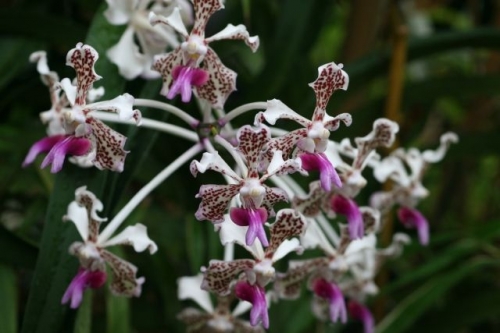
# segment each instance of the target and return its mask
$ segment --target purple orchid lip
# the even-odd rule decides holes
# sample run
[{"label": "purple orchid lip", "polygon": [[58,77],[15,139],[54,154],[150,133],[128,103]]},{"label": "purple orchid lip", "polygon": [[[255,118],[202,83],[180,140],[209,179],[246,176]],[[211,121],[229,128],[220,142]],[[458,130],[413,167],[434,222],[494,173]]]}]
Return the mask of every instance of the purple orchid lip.
[{"label": "purple orchid lip", "polygon": [[41,168],[45,168],[47,165],[52,164],[51,171],[53,173],[57,173],[62,169],[66,155],[82,156],[87,154],[91,147],[91,143],[89,139],[83,137],[79,138],[72,136],[67,136],[62,140],[58,141],[50,150],[48,155],[46,156],[41,165]]},{"label": "purple orchid lip", "polygon": [[266,234],[264,228],[264,224],[267,220],[268,214],[265,208],[252,209],[240,208],[231,208],[230,213],[230,217],[232,221],[236,224],[240,226],[249,226],[246,235],[246,245],[251,246],[254,242],[257,237],[264,247],[270,246],[269,245]]},{"label": "purple orchid lip", "polygon": [[264,288],[263,288],[258,285],[252,285],[247,282],[240,281],[236,284],[235,289],[235,294],[239,299],[250,302],[252,305],[252,309],[250,313],[250,322],[252,326],[255,326],[261,321],[264,328],[267,329],[269,328],[269,320],[267,308],[267,301]]},{"label": "purple orchid lip", "polygon": [[71,299],[70,306],[73,309],[78,308],[82,301],[83,297],[83,293],[87,288],[91,288],[96,289],[101,287],[105,283],[107,276],[105,272],[97,270],[98,271],[90,271],[80,268],[78,272],[72,280],[64,294],[61,303],[64,304],[68,303]]},{"label": "purple orchid lip", "polygon": [[362,215],[360,210],[354,200],[345,197],[341,195],[334,195],[331,201],[331,206],[334,212],[346,216],[348,223],[349,231],[351,239],[358,239],[364,237],[364,225]]},{"label": "purple orchid lip", "polygon": [[361,320],[363,324],[364,328],[364,333],[374,333],[374,320],[373,316],[370,311],[367,307],[359,303],[354,301],[350,301],[348,305],[348,309],[350,314],[354,319]]},{"label": "purple orchid lip", "polygon": [[320,173],[320,179],[322,188],[327,192],[331,192],[331,185],[332,183],[339,188],[343,185],[335,169],[324,153],[303,153],[299,156],[301,160],[303,168],[308,171],[318,170]]},{"label": "purple orchid lip", "polygon": [[25,159],[22,164],[23,168],[34,162],[35,158],[41,153],[45,153],[50,151],[56,144],[62,141],[66,138],[66,135],[56,135],[52,136],[45,137],[39,140],[32,145]]},{"label": "purple orchid lip", "polygon": [[172,76],[174,80],[172,85],[166,97],[169,99],[173,99],[177,94],[181,94],[181,98],[184,103],[190,102],[192,95],[192,88],[202,86],[208,81],[209,77],[209,73],[203,69],[186,66],[176,66],[172,72]]},{"label": "purple orchid lip", "polygon": [[416,228],[418,233],[419,241],[421,245],[427,245],[429,242],[429,228],[427,219],[417,210],[409,207],[403,206],[398,210],[398,218],[406,227],[411,228]]},{"label": "purple orchid lip", "polygon": [[347,323],[347,315],[345,302],[344,298],[340,289],[336,284],[329,282],[322,278],[321,278],[314,281],[313,286],[313,290],[316,295],[327,300],[329,303],[330,320],[334,323],[339,320],[343,323]]}]

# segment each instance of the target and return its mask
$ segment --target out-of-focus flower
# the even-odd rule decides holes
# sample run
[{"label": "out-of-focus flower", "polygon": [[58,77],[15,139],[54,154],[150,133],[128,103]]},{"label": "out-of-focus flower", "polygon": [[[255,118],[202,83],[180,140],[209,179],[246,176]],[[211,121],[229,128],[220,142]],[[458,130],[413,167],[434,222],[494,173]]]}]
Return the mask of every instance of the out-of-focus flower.
[{"label": "out-of-focus flower", "polygon": [[179,43],[176,33],[169,27],[162,26],[152,27],[148,19],[149,12],[152,12],[163,15],[170,15],[175,7],[180,6],[184,14],[182,18],[187,25],[192,24],[192,12],[191,5],[188,0],[159,1],[157,0],[106,0],[108,7],[104,14],[110,24],[117,25],[128,25],[118,43],[110,48],[106,53],[109,59],[118,66],[120,74],[127,79],[133,79],[139,76],[146,78],[156,78],[160,76],[159,73],[151,69],[154,56],[165,52],[168,47],[173,48],[177,47]]},{"label": "out-of-focus flower", "polygon": [[171,99],[180,94],[183,102],[190,101],[193,89],[199,98],[206,100],[216,109],[222,109],[228,96],[236,89],[236,73],[222,64],[215,51],[208,46],[210,42],[226,39],[241,39],[255,52],[260,44],[257,36],[250,37],[246,27],[241,24],[237,26],[230,24],[220,32],[210,37],[205,38],[205,27],[212,14],[225,7],[221,0],[193,0],[195,19],[193,28],[189,34],[181,19],[180,10],[176,8],[169,17],[165,17],[151,12],[150,17],[151,24],[155,25],[160,23],[173,28],[183,37],[184,41],[170,53],[155,57],[153,68],[162,74],[163,80],[162,94]]},{"label": "out-of-focus flower", "polygon": [[64,221],[70,221],[74,223],[83,241],[74,242],[70,247],[69,252],[78,258],[80,263],[79,271],[70,284],[62,299],[63,304],[70,302],[70,307],[75,308],[80,305],[85,288],[100,288],[106,280],[106,263],[110,266],[113,273],[113,280],[109,287],[114,294],[128,297],[141,295],[141,287],[145,280],[143,277],[136,278],[137,268],[132,264],[118,257],[105,249],[107,247],[120,244],[132,246],[136,252],[141,252],[148,249],[151,254],[157,252],[157,246],[147,235],[147,228],[141,224],[129,226],[111,239],[103,239],[99,237],[100,224],[106,220],[98,216],[97,212],[102,210],[103,206],[100,200],[84,186],[75,190],[75,200],[69,204],[67,214],[63,217]]},{"label": "out-of-focus flower", "polygon": [[[394,184],[390,191],[382,192],[377,192],[372,195],[370,201],[372,206],[386,213],[394,204],[399,204],[401,207],[398,213],[398,217],[405,226],[411,228],[416,228],[418,233],[420,243],[425,246],[429,241],[429,228],[427,219],[415,207],[423,198],[427,197],[429,193],[427,189],[423,186],[421,182],[426,170],[431,163],[436,163],[442,160],[451,144],[458,142],[458,136],[454,133],[449,132],[442,135],[440,141],[440,146],[435,150],[428,150],[421,152],[415,148],[411,148],[406,151],[401,148],[397,149],[389,156],[379,162],[374,164],[374,175],[379,182],[384,182],[388,179],[392,180]],[[405,163],[409,167],[410,173],[405,167]]]}]

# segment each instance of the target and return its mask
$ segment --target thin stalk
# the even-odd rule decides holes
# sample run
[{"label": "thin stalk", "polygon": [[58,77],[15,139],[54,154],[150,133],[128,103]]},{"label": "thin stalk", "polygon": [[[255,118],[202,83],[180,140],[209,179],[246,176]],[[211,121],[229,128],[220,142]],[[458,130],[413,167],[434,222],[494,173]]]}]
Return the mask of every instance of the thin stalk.
[{"label": "thin stalk", "polygon": [[[200,141],[199,140],[198,136],[194,131],[188,130],[178,126],[147,118],[142,118],[140,127],[148,128],[171,134],[185,139],[189,141],[196,142]],[[100,111],[92,112],[92,115],[101,120],[108,122],[119,123],[124,124],[137,125],[134,119],[127,120],[118,119],[118,115]]]},{"label": "thin stalk", "polygon": [[231,155],[240,169],[243,175],[247,175],[248,174],[248,170],[241,157],[236,151],[235,147],[232,145],[225,139],[221,136],[220,135],[216,135],[215,137],[215,141],[226,149]]},{"label": "thin stalk", "polygon": [[249,111],[260,109],[266,109],[267,107],[267,102],[255,102],[251,103],[245,104],[234,109],[229,112],[224,116],[218,120],[220,126],[224,126],[225,125],[230,121],[240,115],[245,113]]},{"label": "thin stalk", "polygon": [[135,99],[134,106],[139,106],[155,108],[166,111],[178,117],[182,120],[186,122],[190,127],[195,128],[199,125],[199,120],[193,117],[184,111],[172,105],[165,103],[153,100],[145,99]]},{"label": "thin stalk", "polygon": [[100,234],[98,241],[100,243],[107,241],[111,235],[115,232],[122,223],[139,204],[148,195],[159,185],[181,166],[203,150],[203,147],[201,143],[197,143],[192,147],[181,155],[157,175],[138,192],[134,196],[118,213],[105,228]]}]

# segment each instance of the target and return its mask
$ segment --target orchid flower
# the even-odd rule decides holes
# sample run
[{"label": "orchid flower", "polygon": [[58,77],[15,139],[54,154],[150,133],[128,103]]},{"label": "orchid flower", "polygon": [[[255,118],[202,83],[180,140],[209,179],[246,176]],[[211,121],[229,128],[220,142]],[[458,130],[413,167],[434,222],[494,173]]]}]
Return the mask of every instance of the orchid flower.
[{"label": "orchid flower", "polygon": [[218,33],[210,37],[205,38],[205,27],[212,14],[224,7],[222,0],[193,0],[195,16],[194,26],[189,34],[181,19],[180,9],[175,8],[170,16],[166,17],[150,13],[150,21],[153,26],[160,23],[175,29],[185,40],[171,52],[164,55],[156,56],[152,67],[162,74],[163,80],[162,94],[171,100],[179,93],[183,102],[190,102],[193,88],[198,97],[208,101],[215,109],[222,109],[228,96],[236,89],[236,73],[223,65],[216,53],[208,44],[214,41],[226,39],[241,39],[255,52],[260,44],[257,36],[250,37],[246,27],[242,25],[235,26],[231,24]]},{"label": "orchid flower", "polygon": [[[442,135],[440,141],[440,146],[435,150],[428,150],[421,152],[417,148],[412,148],[405,152],[402,148],[396,150],[389,156],[374,165],[374,176],[379,182],[384,182],[388,179],[392,180],[394,185],[392,190],[385,192],[378,192],[373,194],[370,200],[372,206],[379,209],[383,212],[387,212],[393,205],[398,204],[402,207],[398,210],[398,216],[401,222],[408,228],[416,228],[418,233],[419,240],[422,245],[427,245],[429,241],[429,228],[427,219],[415,207],[421,199],[427,197],[429,193],[427,189],[423,186],[421,182],[426,170],[431,163],[437,163],[443,159],[451,143],[458,143],[458,136],[454,133],[449,132]],[[404,163],[409,167],[410,173],[406,169]]]},{"label": "orchid flower", "polygon": [[153,57],[158,54],[164,53],[167,47],[174,48],[178,46],[179,42],[177,36],[173,30],[169,27],[162,26],[152,27],[148,19],[148,15],[150,11],[164,15],[170,15],[174,7],[178,6],[182,8],[184,15],[181,19],[187,24],[192,24],[192,12],[191,5],[188,0],[163,1],[147,0],[106,0],[108,7],[104,14],[110,24],[115,25],[128,25],[118,43],[110,48],[106,53],[111,62],[117,65],[120,73],[125,78],[130,80],[140,76],[148,79],[157,78],[160,76],[158,72],[151,69],[153,62]]},{"label": "orchid flower", "polygon": [[215,308],[208,292],[200,288],[204,276],[200,274],[199,275],[190,277],[181,277],[178,281],[178,299],[183,300],[192,299],[205,311],[201,311],[193,307],[189,307],[181,311],[178,315],[178,319],[186,323],[188,331],[208,330],[210,331],[225,332],[242,331],[252,333],[264,333],[262,327],[258,326],[252,326],[246,321],[236,318],[251,309],[250,303],[240,301],[232,311],[229,309],[234,296],[218,296]]},{"label": "orchid flower", "polygon": [[97,212],[102,211],[103,206],[100,200],[84,186],[75,190],[75,200],[68,205],[67,215],[63,216],[63,221],[72,221],[83,240],[72,243],[68,252],[78,258],[80,263],[79,271],[68,287],[62,299],[63,304],[70,302],[71,308],[76,308],[81,304],[83,292],[88,288],[100,288],[106,280],[106,262],[110,267],[114,276],[109,288],[114,294],[129,297],[134,296],[138,297],[141,292],[141,287],[145,280],[143,277],[136,278],[137,268],[132,264],[118,257],[105,249],[107,247],[120,244],[132,246],[137,253],[148,249],[151,254],[157,252],[157,245],[147,236],[147,228],[141,224],[126,227],[122,232],[110,239],[100,239],[99,234],[100,224],[107,220],[98,216]]},{"label": "orchid flower", "polygon": [[364,329],[364,333],[373,333],[375,325],[373,316],[370,311],[367,307],[355,301],[350,301],[348,305],[349,312],[351,316],[355,319],[360,320],[363,324]]},{"label": "orchid flower", "polygon": [[277,212],[276,221],[270,228],[271,239],[269,245],[264,251],[261,245],[257,242],[251,245],[246,245],[245,236],[247,227],[238,226],[231,223],[227,217],[224,222],[217,226],[222,244],[236,243],[242,246],[252,254],[255,259],[240,259],[229,261],[211,260],[208,267],[202,269],[204,276],[201,289],[212,291],[221,296],[228,295],[231,291],[231,285],[241,272],[245,273],[246,279],[237,282],[235,288],[235,294],[238,298],[252,303],[251,319],[250,321],[253,327],[261,320],[264,327],[268,329],[269,323],[267,313],[267,301],[265,295],[265,286],[274,279],[276,274],[273,264],[288,254],[293,251],[301,253],[302,249],[298,239],[293,237],[302,235],[305,231],[307,225],[302,216],[291,209],[284,209]]},{"label": "orchid flower", "polygon": [[[117,113],[121,119],[127,120],[133,118],[139,125],[142,114],[137,110],[133,110],[134,97],[128,94],[121,95],[112,100],[87,104],[86,100],[94,82],[101,78],[94,72],[94,65],[98,58],[98,54],[92,47],[79,43],[76,47],[68,52],[66,60],[68,65],[75,69],[77,75],[75,87],[68,78],[61,80],[60,85],[64,91],[64,97],[69,103],[68,109],[61,108],[65,103],[63,99],[58,99],[57,95],[53,93],[54,89],[54,84],[49,85],[52,95],[52,109],[44,115],[48,118],[52,116],[50,126],[55,127],[62,125],[64,132],[58,127],[58,134],[41,139],[33,145],[24,161],[23,166],[31,164],[39,153],[49,152],[41,164],[42,168],[52,163],[51,172],[55,173],[61,170],[66,155],[80,156],[88,158],[98,169],[108,169],[119,172],[123,170],[125,156],[127,152],[123,149],[126,139],[123,135],[113,130],[99,120],[92,116],[92,111],[105,111]],[[51,81],[54,76],[50,73],[41,75]],[[39,57],[39,65],[43,58]]]},{"label": "orchid flower", "polygon": [[[340,176],[343,186],[333,188],[327,193],[319,182],[312,182],[309,186],[310,190],[307,197],[296,196],[293,200],[293,206],[301,211],[307,216],[314,216],[320,213],[320,208],[326,212],[328,216],[333,217],[337,214],[345,215],[347,219],[351,238],[358,239],[364,236],[364,230],[362,214],[359,207],[353,199],[366,184],[366,180],[361,174],[368,161],[373,158],[378,157],[374,150],[379,147],[390,147],[393,143],[399,128],[397,124],[387,119],[381,118],[374,122],[372,131],[367,135],[363,137],[359,137],[355,139],[357,149],[353,148],[348,139],[343,140],[339,145],[331,141],[329,142],[325,153],[329,160],[334,161],[340,171]],[[339,152],[347,155],[353,159],[351,166],[341,159]]]},{"label": "orchid flower", "polygon": [[321,185],[325,191],[330,192],[332,183],[337,187],[341,187],[342,183],[334,167],[325,154],[330,133],[338,129],[342,120],[347,127],[352,123],[351,115],[344,113],[332,118],[326,114],[326,107],[333,92],[339,89],[346,90],[349,82],[348,76],[342,69],[342,65],[337,65],[332,62],[319,67],[317,80],[309,84],[314,90],[316,97],[316,105],[311,121],[305,118],[289,108],[279,100],[268,101],[268,108],[263,112],[259,112],[254,119],[256,125],[266,121],[273,126],[278,119],[288,119],[293,120],[304,127],[293,131],[283,136],[272,139],[266,146],[262,157],[265,164],[270,162],[275,150],[281,150],[285,159],[292,155],[299,157],[305,170],[318,170],[320,174]]},{"label": "orchid flower", "polygon": [[248,125],[242,127],[238,132],[238,150],[246,161],[247,173],[241,177],[221,158],[217,152],[211,153],[204,153],[201,160],[192,162],[190,167],[192,175],[196,176],[199,172],[203,173],[208,170],[214,170],[232,179],[236,183],[225,185],[202,185],[196,197],[203,199],[195,215],[198,220],[208,220],[214,223],[224,222],[224,215],[231,200],[239,193],[241,208],[232,207],[230,211],[231,218],[236,225],[249,226],[246,239],[247,245],[251,245],[257,237],[264,246],[269,246],[263,226],[269,216],[274,216],[273,205],[280,201],[287,201],[287,195],[282,189],[265,185],[265,181],[272,176],[297,172],[306,173],[300,166],[300,161],[292,160],[284,161],[280,151],[276,151],[272,160],[263,176],[258,175],[259,153],[262,148],[270,139],[270,132],[267,127],[261,126],[255,130]]}]

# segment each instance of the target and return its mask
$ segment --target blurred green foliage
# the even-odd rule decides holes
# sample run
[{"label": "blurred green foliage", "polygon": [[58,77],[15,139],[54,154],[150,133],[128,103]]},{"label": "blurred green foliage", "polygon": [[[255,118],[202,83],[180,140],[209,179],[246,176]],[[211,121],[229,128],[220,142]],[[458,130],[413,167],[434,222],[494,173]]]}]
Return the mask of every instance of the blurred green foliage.
[{"label": "blurred green foliage", "polygon": [[[244,22],[251,33],[259,35],[262,46],[255,55],[237,43],[222,43],[213,45],[224,63],[238,73],[238,90],[228,99],[227,109],[249,102],[278,98],[298,112],[309,114],[314,108],[314,94],[306,84],[314,80],[319,64],[343,61],[350,78],[350,90],[332,96],[328,113],[352,112],[354,125],[333,134],[334,139],[364,135],[376,118],[384,115],[388,86],[387,75],[391,58],[391,15],[393,7],[409,30],[408,54],[401,108],[403,117],[399,137],[400,146],[435,147],[440,133],[450,130],[459,133],[460,141],[441,164],[431,169],[424,181],[432,194],[421,205],[431,224],[432,242],[424,249],[415,242],[405,250],[403,257],[387,264],[388,279],[382,286],[380,295],[370,301],[379,318],[377,332],[500,332],[500,246],[500,148],[500,101],[498,94],[500,83],[500,5],[493,0],[467,1],[379,1],[379,18],[375,23],[354,10],[363,1],[285,0],[226,0],[226,9],[213,17],[208,26],[208,35],[231,23]],[[190,145],[179,139],[138,128],[122,128],[129,136],[126,171],[119,175],[89,170],[80,178],[64,171],[56,178],[35,166],[22,169],[21,163],[31,144],[44,135],[44,127],[38,119],[38,113],[49,108],[48,94],[28,56],[33,50],[47,50],[50,67],[64,77],[73,75],[72,70],[64,66],[65,53],[79,41],[86,41],[102,53],[96,67],[109,98],[126,91],[135,96],[160,99],[158,82],[125,82],[104,55],[106,48],[115,43],[122,30],[109,25],[101,14],[106,5],[100,1],[25,0],[2,6],[0,13],[0,92],[0,160],[0,300],[0,332],[16,332],[20,326],[23,332],[181,332],[185,329],[175,316],[186,304],[176,299],[176,278],[194,274],[212,258],[220,258],[223,252],[210,223],[195,221],[193,214],[199,202],[193,198],[200,184],[184,167],[154,192],[127,221],[145,223],[160,248],[155,256],[141,256],[123,249],[123,255],[135,263],[147,280],[140,298],[130,300],[112,297],[105,287],[87,294],[78,313],[60,305],[60,297],[77,268],[76,259],[67,255],[66,246],[77,239],[76,232],[60,221],[77,185],[92,180],[88,185],[105,202],[106,216],[111,217],[139,188]],[[271,332],[360,332],[357,322],[342,326],[316,322],[310,311],[310,296],[305,292],[300,300],[270,306]],[[343,51],[351,45],[360,46],[360,57],[349,58]],[[144,109],[148,117],[166,121],[164,114]],[[369,25],[370,39],[351,27]],[[253,118],[244,116],[236,124],[250,123]]]}]

